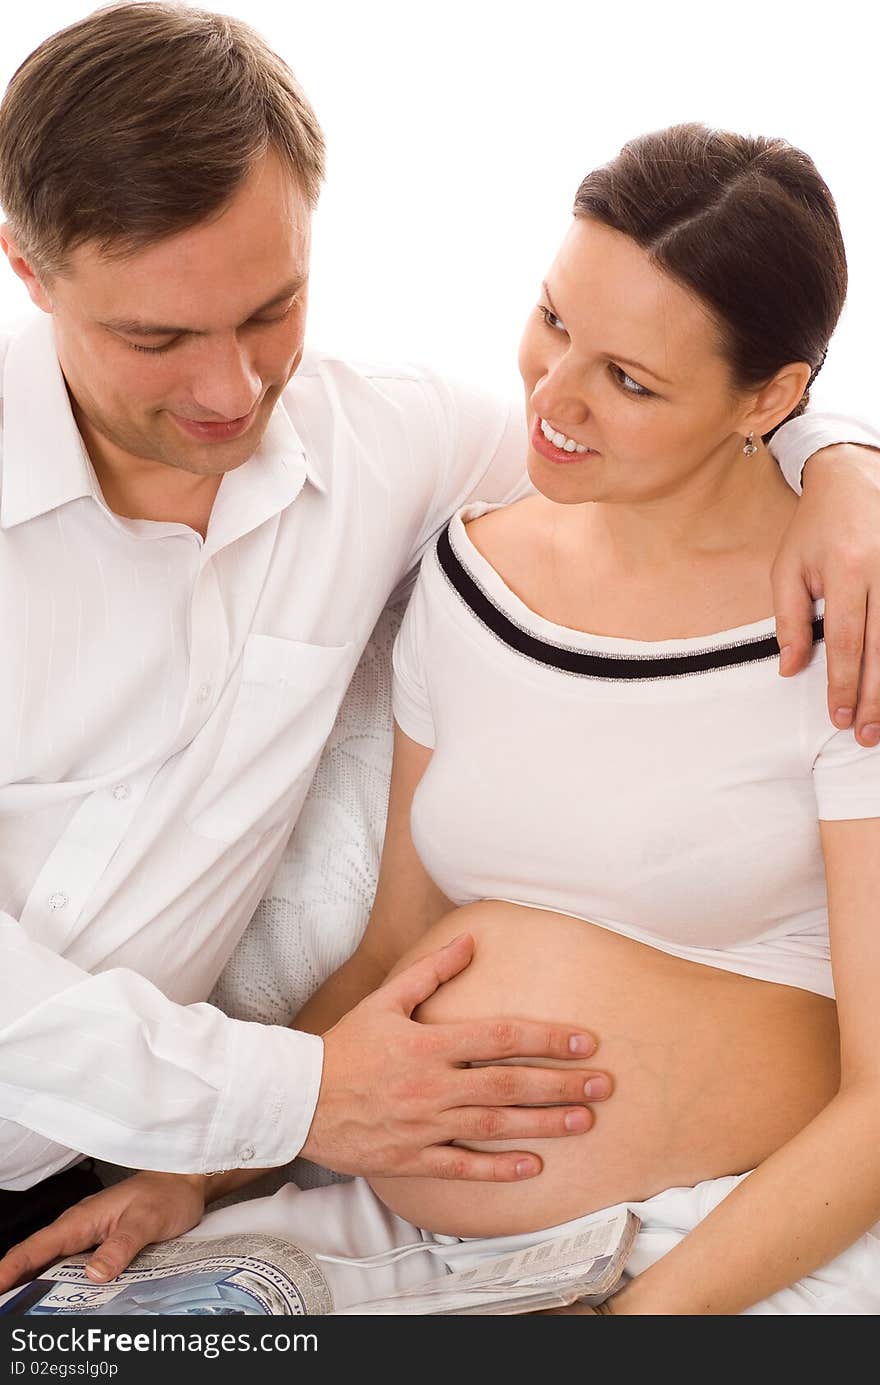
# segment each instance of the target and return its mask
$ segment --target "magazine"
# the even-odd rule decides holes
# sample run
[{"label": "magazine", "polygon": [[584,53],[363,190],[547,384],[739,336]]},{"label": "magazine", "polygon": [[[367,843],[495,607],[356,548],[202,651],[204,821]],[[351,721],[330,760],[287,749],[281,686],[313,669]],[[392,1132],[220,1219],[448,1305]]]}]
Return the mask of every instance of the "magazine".
[{"label": "magazine", "polygon": [[523,1314],[584,1299],[593,1304],[605,1298],[618,1281],[640,1225],[637,1215],[625,1209],[578,1232],[544,1240],[528,1249],[483,1260],[471,1269],[441,1275],[387,1297],[336,1307],[317,1255],[282,1239],[261,1234],[242,1234],[204,1240],[180,1238],[150,1247],[137,1256],[128,1269],[108,1284],[95,1284],[86,1277],[84,1267],[89,1257],[83,1253],[65,1260],[0,1303],[0,1314],[139,1316],[178,1315],[422,1315]]}]

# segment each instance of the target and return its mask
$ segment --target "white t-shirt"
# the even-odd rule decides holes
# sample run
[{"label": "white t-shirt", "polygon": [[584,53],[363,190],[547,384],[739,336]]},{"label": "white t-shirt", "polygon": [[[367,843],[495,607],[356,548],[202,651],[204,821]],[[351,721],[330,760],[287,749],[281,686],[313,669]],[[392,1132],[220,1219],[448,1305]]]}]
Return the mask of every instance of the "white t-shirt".
[{"label": "white t-shirt", "polygon": [[880,748],[866,749],[828,722],[822,616],[815,616],[813,659],[800,677],[780,679],[773,619],[696,638],[648,642],[584,634],[544,620],[515,596],[469,539],[463,521],[493,507],[478,504],[459,513],[426,558],[394,651],[394,711],[403,732],[435,751],[412,804],[412,834],[419,855],[438,886],[457,904],[492,897],[570,914],[690,960],[832,996],[827,901],[818,820],[880,816]]}]

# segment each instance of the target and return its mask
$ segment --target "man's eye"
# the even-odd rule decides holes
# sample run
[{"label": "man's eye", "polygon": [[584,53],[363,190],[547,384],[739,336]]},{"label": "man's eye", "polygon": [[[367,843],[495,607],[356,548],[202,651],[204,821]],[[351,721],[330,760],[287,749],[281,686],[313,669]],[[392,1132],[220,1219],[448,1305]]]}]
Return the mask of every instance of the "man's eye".
[{"label": "man's eye", "polygon": [[545,324],[552,329],[557,331],[566,332],[566,328],[560,318],[549,308],[541,304],[538,310]]},{"label": "man's eye", "polygon": [[298,299],[294,299],[284,310],[269,316],[256,317],[251,319],[251,325],[266,325],[280,323],[284,321],[289,317],[296,305]]},{"label": "man's eye", "polygon": [[136,351],[143,352],[150,354],[160,354],[170,349],[176,343],[176,338],[159,346],[151,347],[138,344],[130,341],[126,341],[127,346]]}]

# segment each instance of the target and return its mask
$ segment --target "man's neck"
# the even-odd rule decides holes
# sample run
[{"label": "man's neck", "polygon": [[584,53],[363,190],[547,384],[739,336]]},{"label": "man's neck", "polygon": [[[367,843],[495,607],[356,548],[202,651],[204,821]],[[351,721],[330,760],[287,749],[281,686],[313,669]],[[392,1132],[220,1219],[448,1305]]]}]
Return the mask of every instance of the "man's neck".
[{"label": "man's neck", "polygon": [[198,475],[173,466],[128,454],[101,436],[74,404],[74,415],[107,506],[119,517],[187,525],[205,538],[214,502],[222,480],[222,475]]}]

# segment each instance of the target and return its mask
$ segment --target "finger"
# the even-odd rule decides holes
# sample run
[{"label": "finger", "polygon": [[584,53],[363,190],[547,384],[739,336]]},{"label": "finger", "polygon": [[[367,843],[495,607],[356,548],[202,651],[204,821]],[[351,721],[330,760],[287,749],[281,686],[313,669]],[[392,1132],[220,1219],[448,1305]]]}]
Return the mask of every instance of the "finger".
[{"label": "finger", "polygon": [[799,565],[777,561],[771,572],[777,641],[780,647],[780,674],[787,677],[801,671],[810,660],[812,648],[813,595],[806,575]]},{"label": "finger", "polygon": [[584,1133],[591,1128],[594,1118],[589,1108],[582,1105],[566,1107],[542,1107],[531,1109],[512,1107],[464,1107],[453,1113],[455,1128],[453,1138],[458,1141],[517,1140],[540,1138],[556,1138]]},{"label": "finger", "polygon": [[114,1278],[127,1268],[136,1256],[152,1240],[149,1232],[135,1219],[125,1221],[121,1218],[120,1223],[100,1246],[84,1267],[89,1278],[97,1282],[106,1282]]},{"label": "finger", "polygon": [[856,711],[857,740],[864,746],[874,746],[880,743],[880,599],[869,596],[858,704]]},{"label": "finger", "polygon": [[468,934],[462,934],[440,949],[413,963],[376,992],[374,996],[382,998],[382,1003],[403,1011],[408,1016],[421,1003],[429,998],[442,984],[462,971],[472,959],[474,948],[474,938]]},{"label": "finger", "polygon": [[541,1172],[543,1165],[539,1157],[526,1151],[515,1151],[496,1154],[465,1150],[450,1146],[433,1146],[425,1150],[419,1167],[414,1170],[415,1175],[453,1180],[496,1182],[519,1182],[535,1176]]},{"label": "finger", "polygon": [[829,587],[826,602],[824,625],[828,679],[828,708],[833,724],[843,730],[853,724],[857,703],[867,615],[867,595],[863,587]]},{"label": "finger", "polygon": [[611,1080],[606,1073],[558,1068],[544,1068],[512,1065],[508,1066],[473,1068],[459,1072],[453,1087],[466,1095],[455,1105],[505,1106],[578,1105],[606,1099],[612,1091]]},{"label": "finger", "polygon": [[35,1277],[45,1268],[66,1256],[87,1250],[94,1246],[97,1238],[94,1227],[85,1228],[81,1219],[64,1214],[54,1222],[14,1246],[0,1261],[0,1292],[4,1292],[17,1284]]},{"label": "finger", "polygon": [[477,1023],[460,1023],[432,1026],[432,1030],[441,1034],[448,1056],[455,1062],[478,1062],[502,1058],[533,1057],[575,1060],[590,1056],[597,1048],[595,1037],[566,1025],[514,1020],[489,1020]]}]

